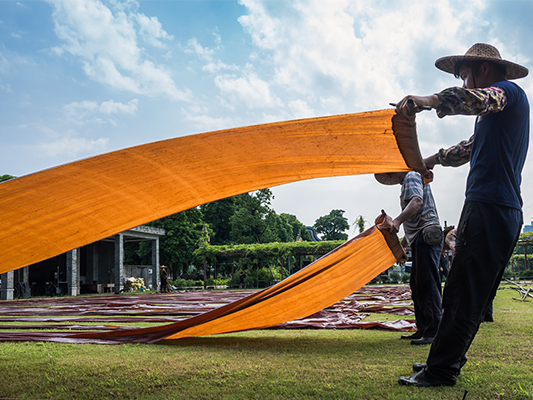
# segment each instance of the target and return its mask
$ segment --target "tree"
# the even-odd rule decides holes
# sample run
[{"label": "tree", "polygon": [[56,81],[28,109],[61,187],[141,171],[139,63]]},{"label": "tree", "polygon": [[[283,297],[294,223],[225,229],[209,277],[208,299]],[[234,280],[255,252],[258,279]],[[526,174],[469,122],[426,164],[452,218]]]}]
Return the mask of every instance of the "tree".
[{"label": "tree", "polygon": [[344,217],[344,210],[334,209],[328,215],[319,217],[315,222],[314,226],[317,232],[323,234],[322,240],[347,240],[348,236],[344,231],[348,230],[350,226],[346,217]]},{"label": "tree", "polygon": [[354,222],[354,227],[356,226],[358,229],[359,233],[361,233],[364,231],[366,222],[367,222],[362,215],[359,215]]},{"label": "tree", "polygon": [[310,241],[310,235],[305,225],[299,221],[295,215],[284,213],[280,214],[280,216],[288,224],[292,227],[292,234],[288,241],[297,241],[300,239],[306,241]]},{"label": "tree", "polygon": [[[194,263],[196,259],[192,252],[210,239],[212,232],[203,219],[202,213],[199,208],[193,208],[179,213],[168,216],[148,224],[155,227],[165,229],[165,235],[160,238],[160,263],[169,267],[174,276],[186,273],[189,266]],[[151,253],[151,244],[147,242],[143,242],[139,248],[139,254],[147,264],[151,262],[148,258]]]},{"label": "tree", "polygon": [[274,196],[269,188],[239,195],[235,197],[236,211],[230,218],[230,224],[231,228],[230,235],[232,242],[240,244],[263,243],[267,242],[265,234],[270,237],[272,236],[271,232],[267,232],[267,224],[266,217],[274,211],[269,207]]},{"label": "tree", "polygon": [[236,211],[235,197],[231,197],[229,198],[223,199],[200,206],[200,210],[202,211],[204,221],[209,225],[213,232],[210,242],[213,245],[222,245],[231,243],[230,234],[231,230],[230,219]]},{"label": "tree", "polygon": [[11,175],[5,174],[4,175],[0,175],[0,182],[6,181],[12,179],[13,179],[17,177]]}]

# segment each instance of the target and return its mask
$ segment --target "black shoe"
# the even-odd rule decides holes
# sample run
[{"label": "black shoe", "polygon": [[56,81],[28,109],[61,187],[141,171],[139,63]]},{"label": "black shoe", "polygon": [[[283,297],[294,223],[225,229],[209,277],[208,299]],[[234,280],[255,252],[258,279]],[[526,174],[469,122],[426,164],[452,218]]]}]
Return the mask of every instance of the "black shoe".
[{"label": "black shoe", "polygon": [[420,337],[422,338],[418,339],[411,340],[411,344],[414,345],[427,345],[432,343],[434,339],[433,337]]},{"label": "black shoe", "polygon": [[421,387],[444,386],[454,386],[455,382],[451,383],[437,382],[429,381],[424,373],[425,369],[424,369],[409,377],[401,377],[397,380],[400,385],[415,386]]},{"label": "black shoe", "polygon": [[[415,372],[419,372],[427,367],[427,364],[425,363],[414,363],[412,366],[413,371]],[[460,375],[460,371],[459,371],[457,375]],[[463,364],[464,366],[464,363]]]},{"label": "black shoe", "polygon": [[427,364],[425,363],[414,363],[412,366],[413,371],[415,372],[419,372],[427,367]]},{"label": "black shoe", "polygon": [[407,334],[401,335],[401,339],[408,339],[412,340],[414,339],[418,339],[422,338],[422,334],[419,332],[417,331],[412,334]]}]

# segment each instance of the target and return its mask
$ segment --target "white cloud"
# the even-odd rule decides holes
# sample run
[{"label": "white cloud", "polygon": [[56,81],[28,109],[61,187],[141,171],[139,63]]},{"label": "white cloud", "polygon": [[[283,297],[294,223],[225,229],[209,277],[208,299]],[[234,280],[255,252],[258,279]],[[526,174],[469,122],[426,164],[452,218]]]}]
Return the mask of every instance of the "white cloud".
[{"label": "white cloud", "polygon": [[140,36],[146,41],[154,46],[159,47],[166,47],[161,41],[161,39],[166,40],[172,40],[173,36],[168,34],[163,28],[157,17],[148,17],[143,14],[136,14],[135,17],[137,21],[140,26]]},{"label": "white cloud", "polygon": [[6,73],[9,68],[11,64],[7,57],[1,52],[0,53],[0,72]]},{"label": "white cloud", "polygon": [[116,123],[114,120],[108,117],[102,118],[100,115],[108,116],[112,114],[128,114],[133,115],[136,113],[138,104],[138,99],[134,99],[126,104],[111,100],[103,102],[99,105],[96,101],[89,101],[75,102],[68,104],[63,107],[67,117],[66,120],[73,123],[80,125],[88,122],[102,124],[109,123],[115,125]]},{"label": "white cloud", "polygon": [[473,15],[484,6],[480,2],[466,3],[449,0],[440,2],[412,1],[388,2],[385,8],[382,2],[369,2],[302,0],[280,4],[276,1],[276,9],[270,8],[271,2],[257,0],[240,0],[247,9],[247,13],[239,18],[240,23],[263,54],[261,61],[269,60],[274,72],[271,87],[277,86],[276,91],[287,90],[295,97],[305,98],[308,103],[319,109],[323,99],[327,99],[326,104],[336,103],[341,109],[329,111],[338,113],[388,107],[388,102],[398,100],[408,91],[421,88],[421,84],[412,80],[414,70],[420,69],[424,71],[434,67],[426,59],[434,54],[426,49],[441,53],[443,47],[457,49],[459,41],[452,39],[466,28],[472,30]]},{"label": "white cloud", "polygon": [[8,84],[2,84],[0,81],[0,91],[2,91],[8,93],[12,93],[12,90],[10,85]]},{"label": "white cloud", "polygon": [[100,105],[99,111],[106,114],[122,113],[131,114],[135,114],[137,110],[138,99],[133,99],[127,104],[125,104],[111,100],[104,102]]},{"label": "white cloud", "polygon": [[214,74],[219,72],[223,70],[229,70],[238,71],[239,67],[235,65],[229,65],[224,63],[220,61],[215,61],[217,62],[210,62],[202,67],[202,70]]},{"label": "white cloud", "polygon": [[[30,146],[31,150],[31,154],[41,154],[48,157],[52,157],[62,159],[74,159],[81,156],[86,156],[105,151],[109,140],[108,138],[89,139],[81,137],[79,133],[73,130],[59,131],[45,125],[33,124],[32,129],[37,132],[41,132],[41,142]],[[84,104],[80,104],[80,108],[93,108],[89,101]]]},{"label": "white cloud", "polygon": [[202,115],[198,114],[194,115],[183,110],[184,115],[184,119],[193,123],[193,126],[201,132],[205,132],[217,130],[222,129],[227,129],[239,125],[237,119],[229,117],[221,117],[217,118],[204,114]]},{"label": "white cloud", "polygon": [[254,73],[247,73],[243,76],[239,77],[235,75],[220,75],[215,77],[215,84],[223,93],[243,103],[246,107],[251,108],[267,107],[282,106],[281,100],[274,95],[271,91],[268,83],[260,78]]},{"label": "white cloud", "polygon": [[101,138],[94,140],[89,140],[85,138],[66,136],[54,141],[40,144],[36,146],[38,151],[44,152],[47,156],[54,157],[67,154],[72,157],[76,157],[80,155],[100,152],[104,151],[109,140],[108,138]]},{"label": "white cloud", "polygon": [[28,9],[28,10],[31,9],[28,5],[27,7],[27,4],[24,4],[20,2],[17,2],[16,5],[23,8]]},{"label": "white cloud", "polygon": [[196,54],[200,57],[204,59],[204,60],[211,61],[214,50],[206,47],[202,47],[196,38],[191,38],[187,43],[187,47],[183,50],[186,52],[191,52]]},{"label": "white cloud", "polygon": [[145,59],[137,42],[137,33],[135,29],[135,21],[140,25],[140,36],[148,42],[161,44],[160,39],[172,39],[163,29],[157,18],[149,18],[141,14],[128,14],[121,9],[114,13],[99,0],[47,0],[55,6],[53,14],[56,35],[65,43],[52,49],[58,54],[66,52],[80,58],[83,62],[85,72],[91,79],[118,89],[140,94],[153,95],[165,94],[174,100],[188,101],[190,95],[188,91],[178,90],[168,71],[149,60]]}]

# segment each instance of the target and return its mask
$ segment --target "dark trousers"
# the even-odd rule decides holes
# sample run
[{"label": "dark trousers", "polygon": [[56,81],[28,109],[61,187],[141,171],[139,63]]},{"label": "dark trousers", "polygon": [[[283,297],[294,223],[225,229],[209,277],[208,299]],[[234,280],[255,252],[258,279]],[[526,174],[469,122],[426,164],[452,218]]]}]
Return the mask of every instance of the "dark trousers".
[{"label": "dark trousers", "polygon": [[430,245],[426,244],[423,238],[422,232],[420,232],[411,245],[412,257],[412,268],[410,278],[410,284],[414,306],[417,329],[424,337],[435,337],[442,313],[441,284],[439,272],[439,266],[442,247],[442,243],[434,245]]},{"label": "dark trousers", "polygon": [[443,314],[436,337],[431,347],[427,362],[426,377],[430,382],[437,383],[453,384],[466,360],[466,354],[478,330],[481,321],[487,307],[495,295],[505,268],[517,242],[522,224],[522,213],[518,209],[478,202],[466,202],[463,208],[458,227],[456,245],[456,251],[445,286],[443,296]]}]

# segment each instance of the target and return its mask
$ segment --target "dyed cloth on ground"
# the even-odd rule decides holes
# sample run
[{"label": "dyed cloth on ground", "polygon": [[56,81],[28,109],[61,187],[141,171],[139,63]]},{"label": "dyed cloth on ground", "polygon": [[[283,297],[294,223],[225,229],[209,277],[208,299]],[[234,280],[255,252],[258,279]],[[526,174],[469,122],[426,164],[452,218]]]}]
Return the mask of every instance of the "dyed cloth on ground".
[{"label": "dyed cloth on ground", "polygon": [[[233,302],[253,294],[257,290],[241,290],[235,291],[221,290],[217,291],[180,292],[163,295],[159,294],[52,298],[0,302],[0,330],[11,330],[26,334],[28,330],[40,330],[47,329],[78,331],[87,330],[96,331],[130,329],[135,327],[119,324],[177,322]],[[399,331],[414,330],[415,326],[413,319],[403,319],[392,321],[362,321],[367,317],[369,312],[410,316],[414,315],[409,288],[405,285],[397,286],[380,286],[364,287],[322,311],[300,319],[288,322],[272,327],[274,329],[312,328],[317,329],[379,329]],[[114,323],[120,325],[108,325]]]},{"label": "dyed cloth on ground", "polygon": [[341,300],[360,288],[395,262],[403,253],[395,235],[391,235],[372,227],[366,231],[278,284],[228,304],[181,321],[161,326],[98,332],[0,332],[0,341],[19,340],[114,344],[123,343],[153,343],[163,339],[173,339],[266,328],[311,315]]}]

